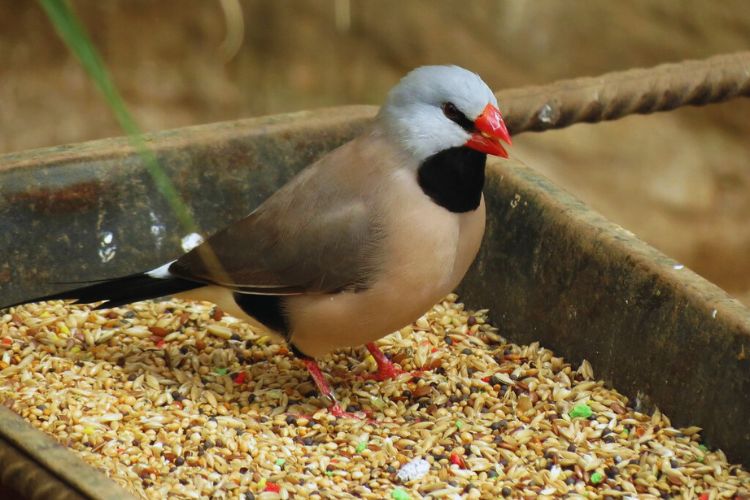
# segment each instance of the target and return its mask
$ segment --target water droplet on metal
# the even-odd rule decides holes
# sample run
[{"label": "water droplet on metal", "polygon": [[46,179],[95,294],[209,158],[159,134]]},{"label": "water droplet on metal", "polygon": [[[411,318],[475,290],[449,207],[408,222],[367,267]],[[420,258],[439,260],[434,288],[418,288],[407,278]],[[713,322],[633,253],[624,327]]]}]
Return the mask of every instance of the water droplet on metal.
[{"label": "water droplet on metal", "polygon": [[515,197],[510,201],[510,205],[512,208],[516,208],[521,200],[521,195],[517,193],[513,196]]},{"label": "water droplet on metal", "polygon": [[150,231],[155,241],[157,247],[161,247],[164,239],[166,235],[166,228],[155,212],[151,211],[150,210],[149,214],[152,224],[150,228]]},{"label": "water droplet on metal", "polygon": [[191,233],[181,238],[181,244],[183,251],[187,252],[199,245],[203,242],[202,236],[196,233]]},{"label": "water droplet on metal", "polygon": [[541,122],[546,123],[552,123],[554,111],[553,107],[549,104],[545,104],[541,109],[538,114],[538,118]]},{"label": "water droplet on metal", "polygon": [[114,236],[112,232],[108,231],[99,231],[99,247],[98,254],[102,262],[104,263],[108,262],[114,258],[116,254],[117,247],[114,241]]}]

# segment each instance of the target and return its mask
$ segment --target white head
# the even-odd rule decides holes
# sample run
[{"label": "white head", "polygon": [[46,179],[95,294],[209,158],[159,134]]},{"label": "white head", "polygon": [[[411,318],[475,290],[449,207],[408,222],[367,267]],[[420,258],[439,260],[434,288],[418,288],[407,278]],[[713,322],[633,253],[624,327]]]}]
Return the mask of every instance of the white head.
[{"label": "white head", "polygon": [[497,101],[491,90],[477,74],[456,66],[424,66],[409,72],[389,93],[387,99],[379,113],[378,118],[387,134],[397,141],[420,163],[427,158],[448,148],[467,146],[485,153],[508,157],[498,141],[502,140],[510,144],[510,138],[497,108]]}]

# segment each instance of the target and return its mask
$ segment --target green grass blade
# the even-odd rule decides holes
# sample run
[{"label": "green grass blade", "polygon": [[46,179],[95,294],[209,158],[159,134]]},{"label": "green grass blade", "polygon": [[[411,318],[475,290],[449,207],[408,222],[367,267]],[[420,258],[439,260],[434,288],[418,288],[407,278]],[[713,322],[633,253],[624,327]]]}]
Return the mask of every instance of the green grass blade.
[{"label": "green grass blade", "polygon": [[185,231],[196,232],[197,228],[190,211],[181,198],[173,183],[159,163],[154,153],[147,146],[143,139],[142,132],[133,118],[114,84],[101,58],[86,32],[65,0],[39,0],[59,35],[77,58],[103,95],[108,105],[113,112],[119,124],[127,135],[131,144],[141,157],[158,190],[165,198]]}]

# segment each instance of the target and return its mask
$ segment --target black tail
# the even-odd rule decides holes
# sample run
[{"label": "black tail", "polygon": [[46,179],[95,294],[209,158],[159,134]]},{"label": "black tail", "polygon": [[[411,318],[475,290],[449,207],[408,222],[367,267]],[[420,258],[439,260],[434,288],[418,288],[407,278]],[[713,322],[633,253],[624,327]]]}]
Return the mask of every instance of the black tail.
[{"label": "black tail", "polygon": [[[107,300],[96,308],[99,309],[115,307],[139,301],[151,299],[173,294],[203,286],[205,284],[170,276],[160,277],[155,277],[146,273],[141,273],[123,277],[97,282],[87,286],[25,301],[21,303],[55,300],[61,300],[72,299],[79,303],[92,303]],[[0,306],[1,309],[13,306]]]}]

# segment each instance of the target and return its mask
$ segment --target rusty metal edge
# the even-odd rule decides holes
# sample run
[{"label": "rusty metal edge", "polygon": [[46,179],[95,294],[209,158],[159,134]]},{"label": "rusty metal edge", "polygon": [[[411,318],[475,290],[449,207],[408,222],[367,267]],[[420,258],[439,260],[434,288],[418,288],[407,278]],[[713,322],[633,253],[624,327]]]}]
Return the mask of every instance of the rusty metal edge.
[{"label": "rusty metal edge", "polygon": [[58,500],[87,498],[106,500],[122,500],[136,498],[102,473],[91,467],[65,447],[46,434],[34,428],[22,418],[7,408],[0,406],[0,441],[4,446],[0,445],[0,480],[3,485],[9,485],[18,493],[30,499]]},{"label": "rusty metal edge", "polygon": [[[153,152],[182,148],[188,145],[209,144],[220,140],[227,141],[234,139],[250,140],[251,138],[275,135],[283,135],[289,132],[290,124],[298,124],[311,119],[324,121],[331,127],[345,125],[355,129],[355,125],[372,119],[380,108],[370,105],[351,105],[338,107],[309,110],[229,121],[218,122],[147,133],[143,135],[144,142]],[[0,174],[16,169],[45,166],[59,166],[70,162],[79,161],[82,156],[91,161],[109,159],[133,155],[135,151],[127,137],[122,136],[62,145],[32,149],[0,155]]]},{"label": "rusty metal edge", "polygon": [[523,163],[520,159],[512,158],[509,163],[494,159],[488,160],[488,172],[491,182],[512,182],[520,189],[537,194],[540,204],[544,204],[548,209],[557,211],[562,215],[561,222],[573,225],[591,242],[598,241],[605,245],[612,254],[619,254],[631,261],[635,272],[643,273],[650,272],[660,275],[666,280],[675,283],[692,305],[708,315],[730,322],[732,326],[750,333],[750,309],[719,287],[637,237],[634,233],[611,221],[562,188]]}]

